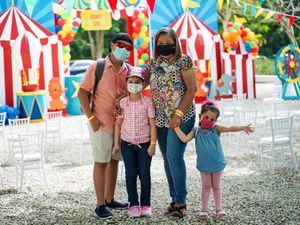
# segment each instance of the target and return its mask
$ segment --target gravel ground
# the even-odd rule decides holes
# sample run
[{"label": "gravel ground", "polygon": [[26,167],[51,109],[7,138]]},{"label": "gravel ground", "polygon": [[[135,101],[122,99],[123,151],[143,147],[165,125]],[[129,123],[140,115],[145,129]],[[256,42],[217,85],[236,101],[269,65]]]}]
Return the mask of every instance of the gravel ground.
[{"label": "gravel ground", "polygon": [[[152,162],[152,197],[153,215],[149,218],[130,219],[125,211],[113,211],[114,217],[108,221],[101,221],[94,215],[95,199],[92,180],[92,159],[89,145],[84,145],[83,150],[79,149],[80,126],[81,116],[68,116],[62,121],[63,137],[63,146],[58,146],[50,142],[45,152],[46,170],[48,185],[48,189],[43,189],[38,171],[26,171],[23,192],[17,192],[15,185],[15,168],[8,164],[7,154],[0,148],[1,175],[0,188],[0,224],[248,224],[272,224],[277,225],[281,224],[292,225],[300,224],[300,178],[298,173],[294,172],[292,165],[288,158],[283,157],[282,163],[277,166],[274,174],[270,174],[267,162],[261,170],[257,158],[258,143],[252,134],[249,139],[242,139],[240,148],[235,147],[235,135],[232,135],[230,145],[228,141],[229,135],[222,136],[224,150],[228,163],[222,180],[223,192],[223,205],[229,215],[222,219],[214,217],[212,204],[209,218],[206,222],[199,219],[200,203],[199,197],[201,189],[199,172],[195,168],[196,155],[193,141],[189,143],[185,155],[187,170],[188,197],[187,204],[188,209],[187,216],[179,220],[174,220],[164,216],[164,210],[170,201],[166,179],[164,174],[162,158],[158,150]],[[270,96],[272,88],[259,84],[258,99],[248,102],[248,106],[252,105],[259,108],[259,117],[255,135],[260,138],[264,133],[264,118],[261,110],[262,102],[261,98]],[[300,121],[298,120],[295,125],[293,146],[299,166],[300,158]],[[116,199],[125,201],[127,198],[123,175],[120,171],[116,193]],[[43,124],[32,124],[30,129],[34,130]],[[299,107],[299,102],[292,106]],[[249,143],[250,139],[255,141]]]}]

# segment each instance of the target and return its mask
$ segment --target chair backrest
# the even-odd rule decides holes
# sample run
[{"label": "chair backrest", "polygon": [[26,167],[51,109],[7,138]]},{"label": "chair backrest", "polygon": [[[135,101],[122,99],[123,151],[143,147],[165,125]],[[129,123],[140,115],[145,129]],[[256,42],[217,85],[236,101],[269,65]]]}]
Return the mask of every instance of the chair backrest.
[{"label": "chair backrest", "polygon": [[282,137],[289,137],[291,140],[292,135],[293,119],[293,117],[287,117],[283,118],[272,118],[270,119],[270,123],[272,135],[272,139],[275,140],[275,138]]},{"label": "chair backrest", "polygon": [[62,116],[62,111],[55,111],[51,112],[46,112],[45,117],[46,127],[60,127],[61,120]]},{"label": "chair backrest", "polygon": [[6,112],[2,112],[4,113],[0,113],[0,132],[3,131],[4,131],[4,129],[6,118]]},{"label": "chair backrest", "polygon": [[29,125],[30,119],[28,116],[27,118],[17,119],[8,119],[10,131],[11,136],[14,137],[18,135],[19,134],[28,134]]},{"label": "chair backrest", "polygon": [[289,117],[290,115],[290,101],[286,101],[282,100],[281,101],[277,101],[273,102],[273,106],[274,114],[275,118],[284,117]]},{"label": "chair backrest", "polygon": [[256,126],[257,112],[258,110],[255,108],[251,108],[253,109],[246,109],[238,110],[237,113],[237,119],[239,124],[251,124],[255,127]]},{"label": "chair backrest", "polygon": [[247,98],[247,93],[242,93],[244,94],[233,94],[233,99],[242,100],[246,100]]},{"label": "chair backrest", "polygon": [[19,134],[19,139],[21,148],[22,158],[23,159],[25,154],[40,153],[43,155],[44,147],[44,133],[42,132],[38,132],[40,133],[23,134]]}]

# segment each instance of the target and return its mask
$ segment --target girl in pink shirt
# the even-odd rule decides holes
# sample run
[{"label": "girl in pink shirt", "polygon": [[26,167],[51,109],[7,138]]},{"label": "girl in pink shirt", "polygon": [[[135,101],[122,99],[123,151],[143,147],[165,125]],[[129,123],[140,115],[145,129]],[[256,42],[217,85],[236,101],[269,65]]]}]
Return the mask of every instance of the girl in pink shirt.
[{"label": "girl in pink shirt", "polygon": [[[113,154],[115,154],[121,149],[122,156],[124,161],[125,167],[126,186],[128,195],[128,200],[130,204],[129,213],[130,217],[151,216],[151,204],[150,200],[151,192],[151,183],[150,170],[152,157],[155,153],[156,140],[157,136],[155,122],[155,113],[152,99],[146,96],[143,96],[141,92],[143,88],[144,82],[143,70],[138,67],[131,67],[126,78],[127,88],[129,95],[120,101],[121,114],[116,121],[115,128]],[[137,176],[139,176],[141,187],[140,201],[139,201],[137,190]]]}]

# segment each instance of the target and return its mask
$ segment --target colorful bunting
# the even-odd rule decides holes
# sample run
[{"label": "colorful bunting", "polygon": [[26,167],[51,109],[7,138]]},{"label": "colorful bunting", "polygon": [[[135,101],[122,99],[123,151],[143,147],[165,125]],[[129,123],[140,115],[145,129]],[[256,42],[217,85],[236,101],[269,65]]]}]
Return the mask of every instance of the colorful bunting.
[{"label": "colorful bunting", "polygon": [[153,13],[154,8],[155,4],[155,0],[147,0],[147,2],[151,12]]},{"label": "colorful bunting", "polygon": [[294,16],[290,16],[289,19],[289,27],[291,27],[295,21],[296,19],[296,17]]},{"label": "colorful bunting", "polygon": [[[222,7],[224,0],[218,0],[218,5],[220,11],[222,8]],[[228,3],[228,2],[227,1],[227,3]]]},{"label": "colorful bunting", "polygon": [[273,16],[274,15],[274,11],[269,11],[266,17],[265,16],[265,20],[267,20]]},{"label": "colorful bunting", "polygon": [[281,14],[277,14],[277,17],[275,21],[277,23],[281,21],[283,19],[284,15],[280,13]]},{"label": "colorful bunting", "polygon": [[72,9],[74,6],[74,4],[75,0],[65,0],[64,2],[66,9],[67,14],[70,15],[70,13]]},{"label": "colorful bunting", "polygon": [[109,0],[109,3],[112,10],[115,10],[117,5],[118,0]]},{"label": "colorful bunting", "polygon": [[264,13],[264,9],[263,8],[259,8],[259,9],[255,17],[256,19],[263,11]]},{"label": "colorful bunting", "polygon": [[36,3],[36,0],[25,0],[25,3],[28,10],[29,17],[31,18],[32,13]]}]

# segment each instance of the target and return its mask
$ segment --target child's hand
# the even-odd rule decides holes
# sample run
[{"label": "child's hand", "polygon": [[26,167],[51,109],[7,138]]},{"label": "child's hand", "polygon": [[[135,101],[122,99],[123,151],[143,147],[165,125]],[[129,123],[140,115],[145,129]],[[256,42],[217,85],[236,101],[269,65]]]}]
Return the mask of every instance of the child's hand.
[{"label": "child's hand", "polygon": [[119,146],[118,144],[114,144],[112,152],[115,156],[119,151],[120,151]]},{"label": "child's hand", "polygon": [[246,132],[249,136],[249,133],[253,132],[255,129],[254,127],[251,127],[251,124],[249,124],[243,127],[243,131]]},{"label": "child's hand", "polygon": [[147,150],[148,154],[148,155],[152,157],[154,154],[155,156],[155,145],[151,144],[150,145]]}]

